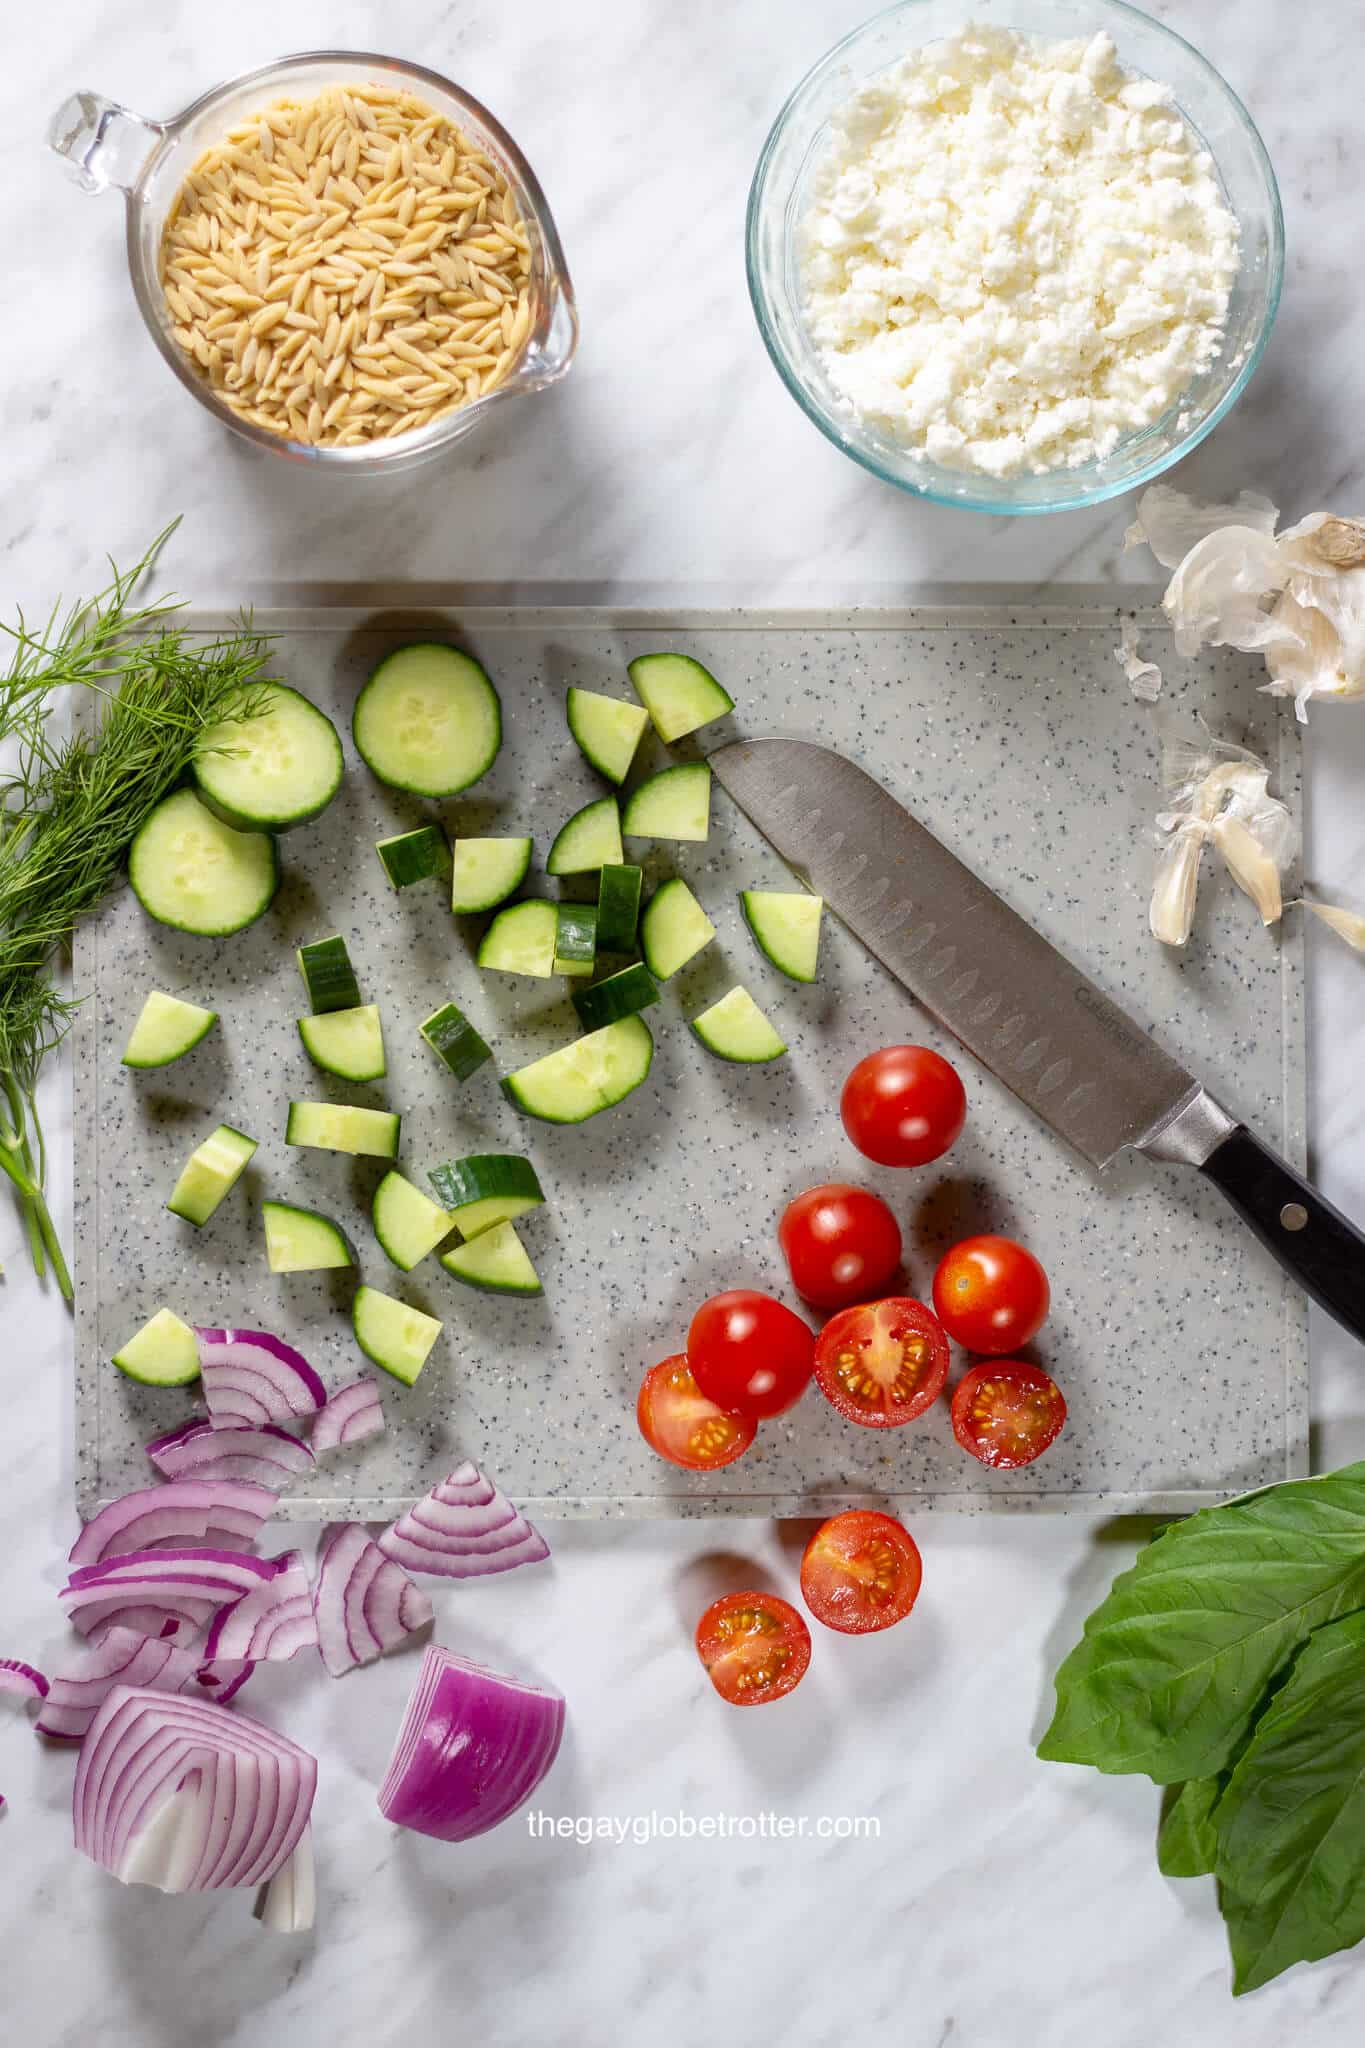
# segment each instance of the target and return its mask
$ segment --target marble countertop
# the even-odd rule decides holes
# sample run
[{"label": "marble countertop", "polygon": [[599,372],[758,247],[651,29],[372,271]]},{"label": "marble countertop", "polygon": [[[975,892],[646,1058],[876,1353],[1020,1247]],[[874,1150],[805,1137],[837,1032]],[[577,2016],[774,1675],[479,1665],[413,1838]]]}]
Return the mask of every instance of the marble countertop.
[{"label": "marble countertop", "polygon": [[[173,515],[185,514],[166,575],[199,603],[364,600],[366,585],[404,593],[740,603],[906,602],[928,583],[1102,581],[1150,573],[1118,552],[1131,507],[1017,522],[943,513],[902,498],[846,464],[798,415],[766,363],[744,296],[741,231],[747,178],[766,127],[789,85],[863,10],[848,0],[487,5],[238,0],[230,8],[109,0],[99,9],[30,9],[8,34],[0,156],[12,188],[0,392],[6,455],[0,534],[5,615],[97,584],[106,549],[125,562]],[[824,1658],[779,1714],[735,1715],[713,1701],[689,1644],[694,1617],[741,1557],[780,1584],[794,1575],[795,1531],[766,1523],[555,1527],[553,1566],[440,1601],[451,1637],[475,1654],[545,1672],[570,1699],[570,1735],[538,1805],[551,1817],[615,1819],[626,1841],[533,1838],[520,1821],[458,1853],[387,1828],[371,1798],[414,1667],[406,1656],[333,1687],[291,1667],[273,1680],[269,1714],[321,1755],[319,1931],[294,1943],[261,1937],[240,1898],[160,1901],[115,1885],[69,1850],[69,1766],[8,1725],[1,1733],[1,2007],[8,2037],[109,2048],[395,2042],[448,2019],[470,2043],[687,2043],[708,2030],[817,2048],[848,2039],[909,2048],[1138,2048],[1155,2038],[1206,2048],[1355,2043],[1365,2022],[1365,1965],[1350,1957],[1295,1974],[1234,2008],[1211,1885],[1171,1886],[1155,1872],[1153,1789],[1034,1762],[1055,1662],[1131,1547],[1132,1532],[1091,1520],[920,1519],[926,1586],[911,1626]],[[339,494],[238,451],[173,388],[140,329],[126,281],[117,201],[85,199],[40,148],[47,113],[79,85],[154,114],[175,110],[215,80],[309,45],[395,49],[460,78],[509,122],[548,188],[577,278],[585,341],[566,386],[506,413],[460,457],[413,480]],[[1316,506],[1365,510],[1357,65],[1365,35],[1341,9],[1166,0],[1152,9],[1207,51],[1251,106],[1281,176],[1291,252],[1285,303],[1266,359],[1243,404],[1188,464],[1182,481],[1209,496],[1260,486],[1296,518]],[[0,1652],[43,1659],[60,1637],[53,1597],[71,1536],[69,1320],[33,1287],[14,1216],[1,1205]],[[1335,1201],[1365,1214],[1365,1023],[1358,961],[1311,934],[1312,1138],[1318,1174]],[[1318,712],[1309,736],[1309,875],[1361,901],[1365,710]],[[1365,1389],[1359,1349],[1320,1322],[1314,1327],[1315,1457],[1324,1466],[1365,1454]],[[43,1090],[59,1216],[70,1220],[69,1077],[55,1064]],[[723,1840],[633,1839],[682,1812],[753,1822]],[[875,1839],[818,1835],[819,1817],[876,1823]],[[808,1817],[805,1838],[761,1831],[760,1815]]]}]

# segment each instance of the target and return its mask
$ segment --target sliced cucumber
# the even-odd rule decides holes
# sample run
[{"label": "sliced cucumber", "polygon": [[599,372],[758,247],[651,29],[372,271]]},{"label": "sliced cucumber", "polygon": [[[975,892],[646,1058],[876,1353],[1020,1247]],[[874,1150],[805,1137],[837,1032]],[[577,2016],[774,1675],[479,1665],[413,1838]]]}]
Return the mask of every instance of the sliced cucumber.
[{"label": "sliced cucumber", "polygon": [[458,914],[482,912],[494,908],[513,894],[523,881],[530,865],[534,842],[528,837],[502,838],[456,838],[452,860],[452,911]]},{"label": "sliced cucumber", "polygon": [[625,778],[648,719],[648,712],[636,705],[576,687],[569,687],[566,698],[566,716],[570,733],[591,765],[613,783],[620,784]]},{"label": "sliced cucumber", "polygon": [[620,829],[628,836],[691,842],[705,841],[709,834],[710,767],[705,763],[680,763],[664,769],[644,780],[627,800]]},{"label": "sliced cucumber", "polygon": [[705,1047],[715,1055],[730,1062],[746,1064],[763,1063],[781,1057],[788,1048],[746,989],[738,985],[692,1021],[692,1028]]},{"label": "sliced cucumber", "polygon": [[815,981],[823,904],[821,897],[802,892],[741,891],[740,896],[743,915],[761,951],[782,972],[798,982],[807,983]]},{"label": "sliced cucumber", "polygon": [[532,1163],[521,1155],[474,1155],[433,1169],[428,1177],[442,1206],[467,1242],[545,1202],[543,1192]]},{"label": "sliced cucumber", "polygon": [[367,1285],[358,1287],[353,1302],[353,1330],[361,1350],[374,1363],[408,1386],[416,1381],[443,1327],[440,1321]]},{"label": "sliced cucumber", "polygon": [[315,1066],[340,1078],[358,1083],[382,1079],[387,1071],[380,1013],[376,1005],[367,1005],[298,1019],[298,1030],[304,1047]]},{"label": "sliced cucumber", "polygon": [[257,1148],[257,1141],[222,1123],[193,1151],[183,1167],[166,1205],[169,1211],[198,1227],[207,1222],[240,1176]]},{"label": "sliced cucumber", "polygon": [[180,789],[162,801],[145,820],[132,841],[129,854],[129,881],[144,909],[159,922],[189,933],[221,937],[247,927],[265,912],[277,891],[280,873],[275,841],[268,833],[236,831],[213,815],[191,789]]},{"label": "sliced cucumber", "polygon": [[591,976],[596,955],[596,934],[598,914],[596,906],[562,903],[557,908],[556,938],[553,970],[555,974],[570,976]]},{"label": "sliced cucumber", "polygon": [[360,1005],[360,991],[344,940],[337,934],[296,949],[296,956],[312,1013],[318,1015],[353,1009]]},{"label": "sliced cucumber", "polygon": [[641,1011],[659,1001],[659,987],[647,968],[637,962],[588,987],[572,991],[574,1007],[585,1030],[591,1032]]},{"label": "sliced cucumber", "polygon": [[633,953],[636,946],[643,870],[635,864],[604,864],[599,877],[597,945],[599,952]]},{"label": "sliced cucumber", "polygon": [[484,935],[476,957],[479,968],[505,973],[547,978],[553,974],[557,924],[557,905],[541,899],[528,899],[500,911]]},{"label": "sliced cucumber", "polygon": [[507,1076],[502,1084],[510,1099],[526,1114],[552,1123],[577,1124],[615,1105],[639,1087],[648,1075],[653,1053],[653,1039],[641,1017],[632,1016],[587,1035]]},{"label": "sliced cucumber", "polygon": [[501,709],[497,692],[480,664],[463,651],[439,643],[418,643],[396,650],[377,666],[357,698],[351,725],[357,750],[380,781],[428,797],[451,796],[480,779],[492,765],[501,745]]},{"label": "sliced cucumber", "polygon": [[272,1273],[325,1270],[352,1266],[354,1261],[350,1245],[338,1225],[318,1212],[293,1205],[267,1200],[261,1204],[268,1266]]},{"label": "sliced cucumber", "polygon": [[547,874],[560,876],[600,869],[605,864],[622,862],[621,821],[617,799],[605,796],[583,807],[563,825],[552,844],[546,865]]},{"label": "sliced cucumber", "polygon": [[452,857],[443,832],[435,825],[425,826],[375,842],[376,850],[388,878],[396,889],[402,889],[419,882],[449,872]]},{"label": "sliced cucumber", "polygon": [[376,1237],[390,1260],[402,1271],[409,1271],[452,1232],[453,1218],[397,1171],[390,1170],[380,1182],[373,1197],[372,1218]]},{"label": "sliced cucumber", "polygon": [[227,824],[241,830],[284,831],[318,816],[334,798],[345,774],[341,743],[332,722],[298,691],[276,682],[259,687],[263,703],[258,716],[209,726],[201,736],[193,764],[194,779],[203,802]]},{"label": "sliced cucumber", "polygon": [[446,1003],[418,1027],[421,1035],[458,1081],[466,1079],[493,1055],[487,1043],[454,1003]]},{"label": "sliced cucumber", "polygon": [[628,665],[629,676],[661,740],[668,744],[733,710],[733,699],[702,664],[691,657],[674,653],[655,653],[635,658]]},{"label": "sliced cucumber", "polygon": [[661,884],[645,910],[640,927],[641,948],[646,965],[658,981],[668,979],[716,938],[716,930],[687,884],[678,877]]},{"label": "sliced cucumber", "polygon": [[534,1267],[511,1222],[503,1222],[471,1242],[464,1243],[440,1255],[440,1264],[455,1278],[481,1291],[532,1297],[544,1291]]},{"label": "sliced cucumber", "polygon": [[310,1101],[290,1101],[286,1129],[286,1144],[389,1159],[398,1155],[401,1120],[397,1113],[349,1105]]},{"label": "sliced cucumber", "polygon": [[168,1309],[162,1308],[113,1355],[112,1362],[129,1378],[142,1384],[157,1386],[176,1386],[188,1384],[200,1376],[200,1362],[195,1331]]},{"label": "sliced cucumber", "polygon": [[184,1056],[202,1042],[217,1020],[218,1013],[154,990],[147,997],[136,1021],[122,1056],[122,1065],[138,1069],[152,1069],[166,1066]]}]

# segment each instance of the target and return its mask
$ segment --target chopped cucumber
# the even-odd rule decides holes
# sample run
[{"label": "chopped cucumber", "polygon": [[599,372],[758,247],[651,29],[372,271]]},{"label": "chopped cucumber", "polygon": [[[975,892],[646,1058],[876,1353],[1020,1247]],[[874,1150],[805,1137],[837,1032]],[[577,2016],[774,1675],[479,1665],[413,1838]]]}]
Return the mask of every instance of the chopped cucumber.
[{"label": "chopped cucumber", "polygon": [[168,1309],[162,1308],[113,1355],[112,1362],[129,1378],[142,1384],[157,1386],[176,1386],[188,1384],[200,1376],[200,1362],[195,1331]]},{"label": "chopped cucumber", "polygon": [[185,932],[221,937],[247,927],[265,912],[273,899],[281,877],[275,841],[268,833],[236,831],[211,813],[191,789],[181,789],[166,798],[152,811],[133,838],[129,854],[129,881],[144,909],[157,921]]},{"label": "chopped cucumber", "polygon": [[343,1232],[332,1220],[315,1211],[289,1204],[267,1200],[261,1204],[268,1266],[272,1273],[325,1270],[352,1266],[354,1261],[351,1249]]},{"label": "chopped cucumber", "polygon": [[655,653],[635,658],[627,667],[630,678],[661,740],[669,744],[733,710],[733,700],[705,667],[691,657],[674,653]]},{"label": "chopped cucumber", "polygon": [[643,870],[635,864],[604,864],[599,879],[597,945],[599,952],[633,953],[636,946]]},{"label": "chopped cucumber", "polygon": [[484,935],[476,957],[479,968],[505,973],[547,978],[553,974],[557,925],[557,905],[541,899],[528,899],[500,911]]},{"label": "chopped cucumber", "polygon": [[240,1176],[257,1148],[257,1141],[222,1123],[193,1151],[183,1167],[166,1205],[170,1212],[198,1227],[207,1222]]},{"label": "chopped cucumber", "polygon": [[461,650],[438,643],[418,643],[396,650],[378,665],[356,699],[352,725],[356,748],[379,781],[429,798],[454,795],[478,780],[492,765],[501,745],[501,710],[497,692],[481,665]]},{"label": "chopped cucumber", "polygon": [[743,891],[739,894],[744,917],[761,951],[782,972],[798,982],[809,983],[815,981],[823,904],[821,897],[802,892]]},{"label": "chopped cucumber", "polygon": [[240,830],[284,831],[318,816],[334,798],[345,774],[341,743],[332,722],[298,691],[274,682],[249,688],[263,699],[258,716],[212,725],[201,736],[193,764],[194,779],[203,802],[228,825]]},{"label": "chopped cucumber", "polygon": [[418,1027],[421,1035],[458,1081],[466,1079],[492,1056],[490,1047],[455,1004],[447,1002]]},{"label": "chopped cucumber", "polygon": [[543,1290],[534,1266],[511,1223],[504,1222],[476,1238],[440,1255],[440,1264],[456,1279],[481,1291],[526,1296],[539,1295]]},{"label": "chopped cucumber", "polygon": [[570,733],[591,765],[613,783],[620,784],[625,778],[648,719],[648,712],[636,705],[576,687],[569,687],[566,698],[566,716]]},{"label": "chopped cucumber", "polygon": [[553,973],[569,976],[591,976],[596,955],[596,934],[598,914],[596,906],[560,903],[557,910],[555,953],[553,963]]},{"label": "chopped cucumber", "polygon": [[787,1047],[746,989],[739,985],[692,1021],[692,1029],[710,1052],[727,1061],[745,1064],[762,1063],[776,1059],[786,1053]]},{"label": "chopped cucumber", "polygon": [[286,1144],[389,1159],[398,1155],[401,1119],[397,1113],[343,1104],[309,1101],[290,1101],[286,1129]]},{"label": "chopped cucumber", "polygon": [[457,838],[453,849],[451,909],[457,914],[476,913],[492,909],[512,895],[521,884],[530,866],[533,844],[530,837]]},{"label": "chopped cucumber", "polygon": [[572,1001],[584,1030],[591,1032],[640,1011],[659,1001],[659,987],[647,968],[637,962],[588,987],[572,991]]},{"label": "chopped cucumber", "polygon": [[716,937],[716,930],[687,884],[678,877],[661,884],[646,909],[640,925],[641,948],[646,965],[658,981],[667,980]]},{"label": "chopped cucumber", "polygon": [[563,825],[552,844],[546,865],[547,874],[559,876],[596,870],[607,864],[620,864],[623,858],[620,811],[615,797],[604,797],[588,804],[576,813]]},{"label": "chopped cucumber", "polygon": [[507,1095],[526,1114],[552,1123],[577,1124],[620,1102],[644,1082],[652,1060],[654,1040],[640,1016],[631,1016],[587,1035],[507,1076],[502,1084]]},{"label": "chopped cucumber", "polygon": [[318,1015],[353,1009],[360,1005],[360,991],[344,940],[338,934],[296,949],[296,957],[303,980],[312,1013]]},{"label": "chopped cucumber", "polygon": [[397,1171],[391,1169],[380,1182],[373,1197],[372,1218],[376,1237],[390,1260],[402,1271],[410,1271],[452,1231],[453,1218]]},{"label": "chopped cucumber", "polygon": [[367,1285],[358,1287],[353,1304],[353,1330],[361,1350],[374,1363],[408,1386],[416,1381],[443,1327],[440,1321]]},{"label": "chopped cucumber", "polygon": [[543,1192],[532,1163],[521,1155],[474,1155],[433,1169],[428,1177],[442,1206],[467,1242],[545,1202]]},{"label": "chopped cucumber", "polygon": [[416,883],[448,872],[451,864],[450,851],[443,832],[435,824],[425,826],[375,842],[376,850],[388,878],[396,889],[403,889]]},{"label": "chopped cucumber", "polygon": [[200,1044],[217,1020],[218,1013],[154,990],[147,996],[128,1040],[122,1059],[123,1066],[139,1069],[152,1069],[166,1066],[182,1057]]},{"label": "chopped cucumber", "polygon": [[620,829],[628,836],[691,842],[705,841],[709,834],[709,810],[711,771],[706,763],[680,763],[664,769],[644,780],[627,800]]},{"label": "chopped cucumber", "polygon": [[383,1078],[387,1070],[380,1014],[376,1005],[367,1005],[298,1019],[299,1036],[310,1059],[322,1070],[349,1081],[366,1082]]}]

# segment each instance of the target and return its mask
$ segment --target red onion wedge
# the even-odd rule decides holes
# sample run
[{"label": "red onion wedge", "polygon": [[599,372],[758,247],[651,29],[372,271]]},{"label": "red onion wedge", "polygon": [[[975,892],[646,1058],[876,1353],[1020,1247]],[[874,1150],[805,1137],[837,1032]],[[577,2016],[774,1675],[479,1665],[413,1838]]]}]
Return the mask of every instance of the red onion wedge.
[{"label": "red onion wedge", "polygon": [[206,1627],[220,1608],[231,1605],[258,1584],[275,1576],[276,1562],[218,1549],[171,1549],[129,1553],[98,1565],[78,1568],[60,1594],[70,1619],[82,1635],[95,1636],[116,1625],[145,1636],[184,1645]]},{"label": "red onion wedge", "polygon": [[565,1706],[562,1697],[488,1671],[436,1645],[430,1645],[406,1711],[393,1757],[378,1797],[379,1809],[395,1824],[450,1842],[467,1840],[499,1825],[529,1799],[553,1764],[563,1733]]},{"label": "red onion wedge", "polygon": [[301,1553],[292,1550],[268,1561],[272,1569],[270,1576],[262,1579],[230,1607],[221,1608],[213,1619],[205,1647],[205,1660],[284,1661],[318,1641],[308,1576]]},{"label": "red onion wedge", "polygon": [[316,1457],[329,1451],[350,1446],[382,1432],[385,1427],[385,1420],[377,1386],[372,1379],[365,1377],[344,1387],[331,1396],[315,1419],[310,1438],[310,1446]]},{"label": "red onion wedge", "polygon": [[167,1479],[191,1478],[206,1482],[222,1479],[244,1481],[279,1491],[295,1477],[311,1468],[314,1462],[310,1448],[286,1430],[270,1423],[254,1427],[219,1427],[202,1419],[195,1419],[147,1444],[147,1456]]},{"label": "red onion wedge", "polygon": [[386,1557],[361,1524],[334,1524],[325,1531],[319,1547],[313,1597],[318,1646],[325,1667],[334,1678],[377,1659],[434,1619],[432,1603],[395,1561]]},{"label": "red onion wedge", "polygon": [[286,1738],[247,1717],[212,1704],[141,1688],[116,1686],[98,1710],[81,1749],[74,1789],[75,1847],[125,1883],[144,1883],[172,1893],[264,1884],[289,1862],[308,1824],[318,1776],[315,1759]]},{"label": "red onion wedge", "polygon": [[548,1558],[550,1552],[543,1538],[475,1464],[467,1460],[377,1538],[380,1548],[408,1570],[458,1579],[487,1575]]},{"label": "red onion wedge", "polygon": [[264,1928],[272,1932],[293,1933],[310,1931],[315,1924],[316,1902],[315,1866],[310,1822],[305,1828],[290,1859],[259,1892],[253,1907],[254,1915]]},{"label": "red onion wedge", "polygon": [[184,1480],[134,1491],[100,1510],[84,1528],[68,1556],[72,1566],[93,1565],[113,1557],[166,1544],[185,1545],[195,1543],[245,1548],[252,1545],[277,1504],[270,1488],[238,1481]]},{"label": "red onion wedge", "polygon": [[9,1693],[26,1700],[46,1700],[50,1689],[48,1679],[34,1667],[21,1660],[0,1657],[0,1693]]},{"label": "red onion wedge", "polygon": [[38,1733],[55,1740],[82,1742],[100,1706],[116,1685],[129,1685],[175,1693],[192,1684],[200,1660],[194,1651],[180,1648],[168,1640],[151,1640],[131,1630],[114,1625],[95,1642],[76,1645],[52,1677],[49,1692],[35,1725]]},{"label": "red onion wedge", "polygon": [[200,1327],[196,1329],[203,1391],[212,1421],[217,1424],[255,1426],[309,1416],[322,1409],[327,1400],[326,1389],[316,1372],[297,1349],[264,1332]]}]

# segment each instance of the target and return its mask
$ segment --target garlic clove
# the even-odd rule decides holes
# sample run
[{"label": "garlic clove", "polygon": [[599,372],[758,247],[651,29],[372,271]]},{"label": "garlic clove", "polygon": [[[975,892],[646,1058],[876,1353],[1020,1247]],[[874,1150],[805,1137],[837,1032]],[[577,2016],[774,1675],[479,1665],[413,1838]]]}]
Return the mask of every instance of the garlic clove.
[{"label": "garlic clove", "polygon": [[1230,812],[1223,812],[1212,822],[1209,833],[1235,882],[1253,901],[1265,926],[1278,922],[1282,913],[1280,872],[1276,863],[1245,823]]},{"label": "garlic clove", "polygon": [[1201,822],[1186,820],[1177,827],[1159,858],[1149,913],[1149,923],[1153,936],[1166,946],[1183,947],[1188,941],[1192,928],[1206,827]]}]

